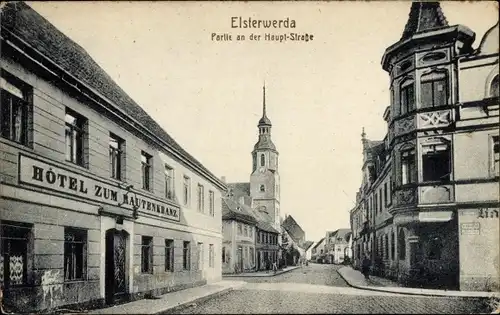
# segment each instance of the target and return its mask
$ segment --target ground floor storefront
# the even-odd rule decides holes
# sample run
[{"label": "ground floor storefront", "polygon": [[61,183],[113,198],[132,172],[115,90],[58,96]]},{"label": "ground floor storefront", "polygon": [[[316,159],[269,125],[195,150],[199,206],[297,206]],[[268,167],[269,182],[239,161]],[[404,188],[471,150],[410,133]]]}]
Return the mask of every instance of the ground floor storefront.
[{"label": "ground floor storefront", "polygon": [[245,272],[255,270],[256,262],[256,256],[255,247],[252,243],[246,242],[235,242],[234,247],[232,241],[224,241],[222,249],[222,271],[224,274],[228,274]]},{"label": "ground floor storefront", "polygon": [[371,263],[371,274],[395,280],[407,286],[438,289],[487,291],[498,290],[500,275],[498,274],[499,258],[498,244],[500,233],[499,227],[498,208],[468,208],[439,211],[423,211],[401,215],[396,214],[390,224],[381,224],[375,229],[368,230],[354,241],[354,252],[353,267],[360,271],[364,257],[368,257]]},{"label": "ground floor storefront", "polygon": [[49,310],[76,305],[90,307],[116,303],[125,300],[139,299],[149,295],[156,295],[219,280],[221,276],[220,258],[215,253],[220,253],[221,239],[216,233],[154,218],[146,214],[133,215],[132,211],[116,207],[103,206],[79,201],[58,195],[52,195],[2,184],[0,188],[5,193],[0,205],[0,282],[3,287],[3,302],[7,310],[25,312]]}]

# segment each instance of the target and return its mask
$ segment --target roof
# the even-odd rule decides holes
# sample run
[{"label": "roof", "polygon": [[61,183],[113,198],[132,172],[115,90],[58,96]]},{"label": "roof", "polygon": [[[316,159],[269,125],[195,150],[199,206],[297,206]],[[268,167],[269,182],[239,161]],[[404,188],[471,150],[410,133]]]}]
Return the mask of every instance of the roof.
[{"label": "roof", "polygon": [[302,248],[307,251],[314,243],[313,241],[306,241],[302,244]]},{"label": "roof", "polygon": [[301,239],[304,239],[305,235],[305,233],[299,225],[291,215],[288,215],[285,219],[282,224],[283,229],[284,228],[297,244],[299,244]]},{"label": "roof", "polygon": [[269,134],[261,134],[260,136],[259,134],[259,139],[257,143],[254,146],[254,150],[265,149],[269,149],[275,151],[276,151],[276,147],[274,143],[273,143]]},{"label": "roof", "polygon": [[324,238],[320,239],[314,246],[313,249],[315,249],[326,239]]},{"label": "roof", "polygon": [[331,237],[335,238],[333,242],[337,242],[335,241],[339,238],[343,239],[342,240],[342,242],[348,242],[348,237],[349,237],[351,233],[351,229],[339,229],[330,234],[329,237]]},{"label": "roof", "polygon": [[224,187],[223,183],[209,171],[197,160],[187,152],[126,93],[113,80],[92,58],[84,49],[65,35],[33,9],[23,2],[8,2],[3,6],[0,17],[2,32],[7,31],[13,34],[80,81],[93,89],[112,102],[112,104],[128,115],[130,120],[135,120],[144,128],[163,141],[182,157],[207,174],[219,186]]},{"label": "roof", "polygon": [[254,216],[257,220],[257,228],[264,231],[273,233],[277,234],[281,233],[275,229],[269,222],[271,219],[269,215],[260,211],[256,209],[252,209],[252,212]]},{"label": "roof", "polygon": [[409,17],[403,32],[401,40],[403,40],[411,37],[417,33],[419,33],[448,26],[448,23],[444,15],[440,6],[439,2],[413,2],[410,10]]},{"label": "roof", "polygon": [[246,223],[254,224],[258,223],[256,219],[253,215],[252,210],[248,206],[240,204],[236,201],[226,197],[222,197],[222,220],[231,220],[242,221]]},{"label": "roof", "polygon": [[499,36],[499,22],[498,22],[486,32],[482,39],[478,49],[479,54],[482,55],[498,54],[499,52],[499,46],[498,42]]}]

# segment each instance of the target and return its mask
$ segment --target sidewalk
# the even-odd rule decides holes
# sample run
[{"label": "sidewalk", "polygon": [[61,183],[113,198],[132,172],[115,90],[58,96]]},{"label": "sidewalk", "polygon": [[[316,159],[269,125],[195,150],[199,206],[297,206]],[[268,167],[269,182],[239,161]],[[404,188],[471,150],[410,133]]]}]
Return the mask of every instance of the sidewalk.
[{"label": "sidewalk", "polygon": [[293,270],[300,268],[300,266],[290,266],[278,271],[275,274],[271,269],[269,272],[265,271],[251,272],[247,272],[235,274],[223,274],[222,276],[223,278],[240,277],[271,277],[275,276],[292,271]]},{"label": "sidewalk", "polygon": [[456,297],[485,298],[500,297],[500,292],[494,292],[464,291],[441,290],[431,289],[409,288],[388,279],[383,278],[370,275],[369,280],[366,280],[361,272],[352,268],[347,266],[339,269],[338,272],[343,279],[351,286],[355,288],[383,292],[387,292],[401,294],[414,295],[433,296]]},{"label": "sidewalk", "polygon": [[202,286],[177,291],[165,294],[156,299],[145,299],[139,300],[102,309],[92,310],[86,314],[157,314],[167,312],[172,313],[179,309],[184,307],[189,304],[193,304],[225,294],[245,284],[243,281],[222,281]]}]

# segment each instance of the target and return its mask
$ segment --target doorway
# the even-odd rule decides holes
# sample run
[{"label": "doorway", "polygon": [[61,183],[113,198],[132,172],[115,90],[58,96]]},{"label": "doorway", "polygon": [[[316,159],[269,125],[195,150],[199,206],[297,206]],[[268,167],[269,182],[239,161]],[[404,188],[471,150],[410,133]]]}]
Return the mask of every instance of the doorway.
[{"label": "doorway", "polygon": [[115,229],[111,229],[106,232],[105,257],[105,298],[107,304],[115,304],[127,300],[127,276],[128,274],[126,266],[126,244],[128,233],[124,231],[119,231]]}]

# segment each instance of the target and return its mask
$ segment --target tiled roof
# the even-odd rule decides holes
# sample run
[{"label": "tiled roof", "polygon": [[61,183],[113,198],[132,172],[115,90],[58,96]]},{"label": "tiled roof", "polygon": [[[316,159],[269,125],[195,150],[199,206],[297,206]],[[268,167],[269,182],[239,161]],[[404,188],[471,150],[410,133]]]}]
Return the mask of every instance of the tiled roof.
[{"label": "tiled roof", "polygon": [[448,26],[448,23],[444,15],[440,6],[439,2],[413,2],[410,11],[408,20],[402,35],[402,39],[406,39],[412,36],[417,33],[424,32],[429,30],[436,29]]},{"label": "tiled roof", "polygon": [[233,197],[239,198],[241,196],[250,196],[250,183],[248,182],[243,182],[239,183],[227,183],[228,191],[232,193]]},{"label": "tiled roof", "polygon": [[247,206],[239,203],[229,198],[224,197],[222,200],[222,220],[230,220],[243,221],[247,223],[256,224],[257,222],[256,218],[254,217],[251,209]]},{"label": "tiled roof", "polygon": [[339,229],[329,235],[334,238],[333,243],[337,243],[337,239],[340,238],[342,239],[342,242],[348,242],[348,237],[350,236],[351,232],[351,230],[349,229]]},{"label": "tiled roof", "polygon": [[49,22],[30,7],[23,2],[8,2],[2,7],[0,20],[2,31],[7,30],[32,47],[63,69],[85,84],[89,86],[108,99],[117,107],[132,118],[157,137],[168,144],[175,151],[197,167],[211,176],[213,180],[222,185],[222,183],[197,160],[187,152],[133,100],[116,84],[113,80],[91,57],[84,49],[65,35]]},{"label": "tiled roof", "polygon": [[282,224],[282,226],[288,233],[293,239],[295,242],[299,243],[299,240],[303,239],[305,237],[305,233],[295,220],[291,215],[288,215],[285,219]]},{"label": "tiled roof", "polygon": [[307,251],[314,243],[313,241],[306,241],[302,244],[302,248]]},{"label": "tiled roof", "polygon": [[315,249],[323,242],[325,238],[320,239],[314,246],[313,249]]}]

